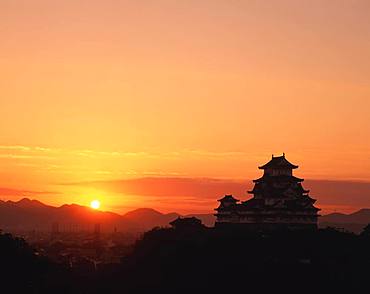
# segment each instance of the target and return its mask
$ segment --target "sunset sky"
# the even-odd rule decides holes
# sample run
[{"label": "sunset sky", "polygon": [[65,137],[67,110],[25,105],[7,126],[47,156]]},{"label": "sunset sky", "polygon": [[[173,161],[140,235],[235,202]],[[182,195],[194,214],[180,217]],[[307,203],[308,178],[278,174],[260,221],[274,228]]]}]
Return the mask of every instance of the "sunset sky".
[{"label": "sunset sky", "polygon": [[295,175],[307,179],[304,183],[325,213],[335,211],[349,212],[370,205],[370,0],[348,0],[308,1],[166,0],[103,0],[0,0],[0,200],[15,200],[27,196],[54,205],[72,202],[87,205],[94,199],[100,199],[102,209],[121,212],[140,207],[151,207],[164,212],[211,212],[221,195],[232,193],[242,199],[247,199],[246,191],[261,173],[257,166],[264,164],[275,154],[285,153],[290,161],[300,166]]}]

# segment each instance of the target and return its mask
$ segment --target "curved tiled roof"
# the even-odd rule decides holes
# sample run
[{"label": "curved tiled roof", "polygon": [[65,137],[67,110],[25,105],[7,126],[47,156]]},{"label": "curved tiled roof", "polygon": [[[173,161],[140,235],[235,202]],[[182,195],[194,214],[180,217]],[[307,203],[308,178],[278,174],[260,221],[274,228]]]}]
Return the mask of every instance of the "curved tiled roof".
[{"label": "curved tiled roof", "polygon": [[232,202],[239,202],[239,200],[234,198],[232,195],[225,195],[223,198],[218,200],[219,202],[223,202],[227,201]]},{"label": "curved tiled roof", "polygon": [[298,166],[291,163],[285,158],[285,154],[282,155],[284,156],[280,156],[276,157],[272,156],[272,158],[269,162],[262,166],[258,167],[260,169],[266,169],[270,168],[277,169],[281,169],[285,168],[294,169],[298,168]]},{"label": "curved tiled roof", "polygon": [[263,175],[263,176],[255,180],[252,181],[255,183],[256,183],[264,181],[281,181],[298,182],[303,182],[304,180],[305,179],[298,178],[294,176],[286,175],[271,176],[267,175]]}]

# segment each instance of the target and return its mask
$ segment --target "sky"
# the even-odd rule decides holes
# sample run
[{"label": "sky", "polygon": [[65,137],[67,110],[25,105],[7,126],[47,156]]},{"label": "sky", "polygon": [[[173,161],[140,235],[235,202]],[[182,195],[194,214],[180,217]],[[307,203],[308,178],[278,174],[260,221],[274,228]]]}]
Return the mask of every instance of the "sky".
[{"label": "sky", "polygon": [[[314,0],[248,1],[226,0],[148,1],[88,0],[0,0],[0,198],[4,200],[31,197],[53,205],[68,203],[88,204],[94,198],[101,200],[103,209],[121,212],[140,207],[150,207],[166,212],[211,212],[221,195],[232,192],[243,200],[249,198],[245,192],[251,185],[251,180],[260,176],[258,166],[267,162],[272,156],[285,152],[289,160],[299,165],[296,175],[308,180],[304,183],[324,212],[340,211],[349,212],[370,205],[370,1]],[[158,184],[171,188],[158,191]]]}]

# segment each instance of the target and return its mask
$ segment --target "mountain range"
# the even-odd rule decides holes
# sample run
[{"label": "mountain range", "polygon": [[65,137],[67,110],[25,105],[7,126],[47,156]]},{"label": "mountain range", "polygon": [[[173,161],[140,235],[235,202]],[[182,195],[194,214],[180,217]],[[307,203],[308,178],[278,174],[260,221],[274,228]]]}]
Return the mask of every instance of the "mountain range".
[{"label": "mountain range", "polygon": [[[88,207],[75,204],[65,205],[58,207],[47,205],[37,200],[33,200],[26,198],[16,201],[0,201],[0,228],[7,231],[27,231],[31,230],[46,231],[50,231],[53,223],[58,223],[61,231],[91,230],[95,224],[100,223],[102,231],[111,231],[115,228],[121,231],[145,231],[157,226],[168,226],[171,221],[183,215],[176,213],[172,213],[164,214],[150,208],[140,208],[129,212],[123,215],[106,211],[94,210]],[[212,226],[214,222],[214,216],[205,214],[201,215],[190,215],[201,218],[205,225]]]},{"label": "mountain range", "polygon": [[360,233],[366,225],[370,223],[370,209],[365,208],[357,211],[353,213],[348,214],[340,213],[333,213],[319,217],[319,223],[320,227],[332,227],[341,228],[345,230],[357,233]]},{"label": "mountain range", "polygon": [[[121,231],[127,231],[136,232],[145,231],[157,226],[168,226],[169,222],[183,215],[174,212],[165,214],[150,208],[141,208],[128,212],[123,215],[111,212],[95,210],[88,207],[75,204],[68,205],[66,204],[59,207],[50,206],[38,201],[24,198],[18,201],[0,201],[0,228],[9,231],[33,230],[50,231],[53,223],[58,223],[61,231],[86,230],[92,230],[94,224],[100,223],[103,231],[111,231],[115,228]],[[362,228],[370,222],[370,209],[362,209],[358,211],[350,214],[334,213],[322,216],[319,220],[320,227],[326,227],[328,226],[340,228],[358,233],[361,232]],[[184,216],[193,216],[199,218],[207,226],[213,226],[215,221],[213,214],[192,214]]]}]

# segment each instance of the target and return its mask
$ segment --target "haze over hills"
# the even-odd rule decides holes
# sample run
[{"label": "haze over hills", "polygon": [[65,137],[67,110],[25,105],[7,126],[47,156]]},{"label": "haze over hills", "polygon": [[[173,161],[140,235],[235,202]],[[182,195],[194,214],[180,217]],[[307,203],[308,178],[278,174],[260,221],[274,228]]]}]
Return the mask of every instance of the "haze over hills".
[{"label": "haze over hills", "polygon": [[[75,204],[65,205],[58,207],[47,205],[39,201],[24,198],[18,201],[0,201],[0,228],[7,230],[33,230],[50,231],[53,223],[58,222],[61,230],[91,230],[94,224],[101,223],[102,230],[111,231],[116,228],[122,231],[143,231],[148,230],[156,226],[167,226],[173,220],[181,215],[174,213],[164,214],[149,208],[140,208],[121,215],[111,212],[95,210],[88,207]],[[212,220],[215,217],[211,216],[211,222],[209,215],[204,215],[205,225],[213,225]]]},{"label": "haze over hills", "polygon": [[129,220],[135,223],[139,223],[141,226],[149,229],[156,226],[166,226],[172,221],[178,217],[180,216],[180,215],[176,213],[172,213],[164,214],[150,208],[140,208],[135,210],[128,212],[121,217],[128,220]]},{"label": "haze over hills", "polygon": [[[50,231],[52,223],[57,222],[60,224],[61,230],[91,230],[94,224],[100,223],[103,231],[111,231],[116,228],[122,231],[145,231],[157,226],[168,226],[169,222],[182,215],[174,212],[165,214],[150,208],[139,208],[121,215],[111,212],[95,210],[88,207],[74,204],[57,207],[47,205],[39,201],[25,198],[18,201],[0,201],[0,228],[6,230],[37,230]],[[360,232],[364,226],[370,223],[370,209],[362,209],[358,211],[350,214],[334,213],[322,216],[319,220],[319,226],[324,227],[329,226],[343,228],[350,231],[356,232]],[[214,226],[215,218],[213,214],[192,214],[187,216],[194,216],[200,219],[207,226]]]}]

